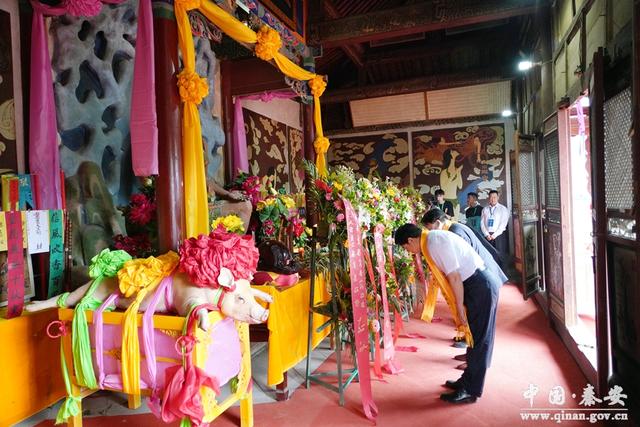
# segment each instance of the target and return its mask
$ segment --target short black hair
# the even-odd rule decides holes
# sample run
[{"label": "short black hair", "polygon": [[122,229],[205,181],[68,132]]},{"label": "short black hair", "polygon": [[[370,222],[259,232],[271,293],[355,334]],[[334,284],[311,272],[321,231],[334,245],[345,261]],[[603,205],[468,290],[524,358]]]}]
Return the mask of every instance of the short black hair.
[{"label": "short black hair", "polygon": [[422,225],[432,224],[439,220],[443,221],[446,220],[446,215],[441,209],[437,208],[433,208],[426,212],[423,216],[421,220]]},{"label": "short black hair", "polygon": [[437,189],[434,193],[434,194],[437,198],[438,195],[443,195],[444,197],[445,193],[444,190],[440,189]]},{"label": "short black hair", "polygon": [[422,229],[414,224],[408,223],[403,225],[396,229],[394,233],[394,237],[396,245],[403,245],[407,243],[409,238],[413,238],[420,237],[422,233]]},{"label": "short black hair", "polygon": [[473,192],[470,192],[466,195],[468,196],[472,196],[476,198],[477,200],[478,198],[479,197],[477,193]]},{"label": "short black hair", "polygon": [[499,195],[499,192],[496,190],[490,190],[489,195],[496,193],[494,194]]}]

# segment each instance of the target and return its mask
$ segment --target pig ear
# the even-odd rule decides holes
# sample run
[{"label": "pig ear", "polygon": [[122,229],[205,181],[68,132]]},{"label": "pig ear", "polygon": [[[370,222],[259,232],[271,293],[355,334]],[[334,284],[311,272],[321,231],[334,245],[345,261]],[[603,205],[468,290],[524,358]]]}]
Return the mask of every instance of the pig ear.
[{"label": "pig ear", "polygon": [[251,287],[251,291],[254,296],[264,301],[269,303],[273,302],[273,300],[272,296],[265,292],[252,288]]},{"label": "pig ear", "polygon": [[222,267],[219,274],[218,279],[218,284],[223,287],[227,288],[231,288],[234,282],[234,278],[233,275],[230,270],[224,267]]}]

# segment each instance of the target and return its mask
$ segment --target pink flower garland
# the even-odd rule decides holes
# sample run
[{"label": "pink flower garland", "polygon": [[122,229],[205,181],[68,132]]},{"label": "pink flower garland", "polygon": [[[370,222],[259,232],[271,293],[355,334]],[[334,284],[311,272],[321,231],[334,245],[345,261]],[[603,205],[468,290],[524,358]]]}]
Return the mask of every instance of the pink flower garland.
[{"label": "pink flower garland", "polygon": [[220,226],[207,236],[201,235],[196,238],[190,238],[185,240],[179,249],[180,259],[180,270],[188,275],[192,283],[200,287],[219,287],[218,278],[221,268],[225,267],[231,271],[235,280],[244,279],[250,279],[257,268],[259,254],[252,237],[247,235],[241,236],[235,233],[228,233]]}]

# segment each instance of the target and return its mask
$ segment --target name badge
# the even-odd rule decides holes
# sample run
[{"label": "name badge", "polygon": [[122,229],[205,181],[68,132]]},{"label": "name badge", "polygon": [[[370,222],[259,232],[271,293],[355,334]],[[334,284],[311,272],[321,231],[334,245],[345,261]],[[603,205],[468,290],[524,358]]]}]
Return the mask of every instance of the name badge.
[{"label": "name badge", "polygon": [[494,220],[495,219],[491,218],[489,219],[488,220],[488,227],[493,227],[494,225]]}]

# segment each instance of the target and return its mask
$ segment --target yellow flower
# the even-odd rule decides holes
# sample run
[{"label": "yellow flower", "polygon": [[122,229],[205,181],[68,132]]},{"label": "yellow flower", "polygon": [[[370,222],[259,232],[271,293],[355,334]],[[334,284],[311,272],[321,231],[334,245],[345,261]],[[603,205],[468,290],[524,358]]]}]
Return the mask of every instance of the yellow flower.
[{"label": "yellow flower", "polygon": [[217,229],[219,225],[223,226],[227,232],[232,233],[240,233],[244,232],[244,224],[241,218],[236,215],[231,214],[226,216],[215,219],[212,224],[213,230]]},{"label": "yellow flower", "polygon": [[291,197],[287,196],[282,196],[281,199],[282,201],[288,209],[292,209],[296,207],[296,203],[295,202]]},{"label": "yellow flower", "polygon": [[386,192],[388,196],[394,197],[396,194],[395,190],[393,188],[389,187],[390,188],[387,188]]},{"label": "yellow flower", "polygon": [[256,35],[257,36],[257,40],[255,48],[255,53],[257,57],[268,62],[272,59],[282,46],[282,42],[279,33],[275,30],[265,25],[260,28]]},{"label": "yellow flower", "polygon": [[185,69],[178,74],[178,84],[179,92],[182,102],[189,102],[197,105],[201,103],[204,98],[208,95],[209,90],[206,78],[203,78],[193,71],[189,71]]},{"label": "yellow flower", "polygon": [[343,185],[337,182],[335,182],[334,181],[333,186],[336,190],[341,191],[343,189]]},{"label": "yellow flower", "polygon": [[265,200],[266,206],[271,206],[275,204],[276,202],[277,201],[273,198],[270,198]]},{"label": "yellow flower", "polygon": [[348,239],[344,241],[344,246],[345,248],[349,248],[349,243]]},{"label": "yellow flower", "polygon": [[265,209],[267,205],[265,201],[259,201],[257,204],[256,209],[257,211],[261,211]]}]

